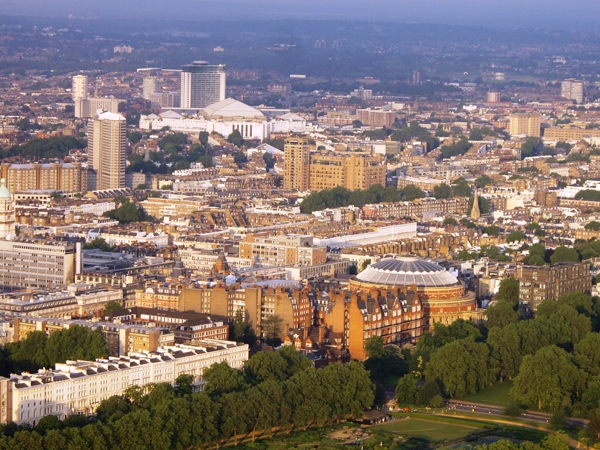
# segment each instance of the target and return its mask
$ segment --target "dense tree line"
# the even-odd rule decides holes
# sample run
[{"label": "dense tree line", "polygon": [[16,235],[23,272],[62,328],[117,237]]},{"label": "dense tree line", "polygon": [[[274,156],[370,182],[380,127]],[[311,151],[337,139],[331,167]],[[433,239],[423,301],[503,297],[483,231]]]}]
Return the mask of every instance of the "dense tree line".
[{"label": "dense tree line", "polygon": [[6,150],[0,149],[0,159],[17,156],[29,159],[59,159],[63,158],[73,149],[84,149],[87,145],[86,140],[78,139],[73,136],[53,136],[49,138],[35,138],[30,140],[26,143],[21,145],[15,145]]},{"label": "dense tree line", "polygon": [[431,151],[440,145],[439,139],[430,135],[427,129],[421,126],[415,120],[407,126],[402,126],[401,123],[398,129],[392,132],[390,137],[392,141],[407,142],[416,140],[427,143],[427,151]]},{"label": "dense tree line", "polygon": [[[352,191],[342,187],[314,192],[305,198],[300,206],[302,213],[310,213],[328,208],[342,207],[351,205],[361,207],[367,204],[373,204],[387,202],[412,201],[426,196],[425,191],[414,185],[408,185],[400,190],[393,186],[384,188],[380,185],[373,185],[369,189]],[[471,187],[464,178],[459,178],[453,182],[452,186],[444,183],[434,186],[431,196],[437,199],[444,199],[456,197],[470,197],[467,215],[471,211],[473,204],[473,198]],[[490,201],[483,197],[478,197],[480,211],[485,214],[491,209]]]},{"label": "dense tree line", "polygon": [[600,191],[594,190],[582,190],[576,193],[574,198],[578,200],[593,201],[600,201]]},{"label": "dense tree line", "polygon": [[543,244],[539,243],[534,244],[528,247],[529,255],[523,261],[527,264],[541,266],[547,264],[554,264],[565,261],[578,262],[583,261],[600,256],[600,241],[593,240],[578,243],[573,247],[559,246],[554,249],[546,248]]},{"label": "dense tree line", "polygon": [[366,190],[358,190],[352,191],[342,187],[337,187],[332,189],[313,192],[305,198],[300,205],[302,213],[309,214],[313,212],[329,208],[337,208],[351,205],[361,207],[367,204],[371,204],[385,202],[411,201],[420,198],[425,197],[425,193],[419,188],[413,185],[409,185],[400,190],[393,186],[384,188],[380,184],[372,186]]},{"label": "dense tree line", "polygon": [[[587,418],[592,422],[587,432],[590,438],[596,439],[600,424],[600,302],[581,292],[566,294],[558,300],[545,300],[538,307],[534,319],[524,319],[518,311],[518,282],[511,278],[503,281],[497,297],[498,303],[487,310],[488,322],[481,330],[473,323],[458,320],[449,326],[438,324],[421,338],[412,352],[406,355],[411,372],[400,379],[396,392],[400,404],[430,404],[440,401],[435,396],[458,397],[474,393],[497,382],[513,379],[512,399],[520,405]],[[417,388],[416,381],[424,379],[426,384]],[[427,385],[428,392],[418,397]]]},{"label": "dense tree line", "polygon": [[456,156],[465,154],[472,146],[466,136],[461,136],[457,141],[452,144],[448,144],[444,145],[440,148],[442,159],[446,159]]},{"label": "dense tree line", "polygon": [[539,444],[529,441],[525,441],[520,443],[516,443],[510,440],[500,440],[488,445],[484,444],[473,448],[475,450],[568,450],[571,448],[569,445],[568,435],[562,431],[557,433],[547,435]]},{"label": "dense tree line", "polygon": [[6,344],[0,351],[0,375],[8,377],[12,373],[19,373],[26,371],[33,373],[44,367],[52,369],[57,362],[64,362],[68,360],[92,360],[108,356],[108,345],[100,330],[92,331],[86,327],[75,325],[67,329],[55,331],[48,337],[45,332],[35,331],[28,334],[26,338],[16,342]]},{"label": "dense tree line", "polygon": [[6,426],[0,439],[0,449],[29,448],[47,449],[68,448],[139,448],[168,449],[205,448],[227,440],[255,439],[258,433],[264,430],[283,432],[290,429],[331,424],[343,419],[357,417],[373,403],[374,393],[368,373],[361,364],[354,362],[346,365],[334,364],[316,371],[308,359],[299,355],[290,345],[272,353],[259,353],[248,361],[244,371],[233,370],[225,363],[215,364],[204,372],[205,387],[203,392],[193,392],[191,375],[180,375],[174,387],[167,383],[130,387],[122,395],[109,398],[98,406],[95,421],[81,416],[72,416],[62,422],[53,416],[46,416],[32,429],[10,425]]}]

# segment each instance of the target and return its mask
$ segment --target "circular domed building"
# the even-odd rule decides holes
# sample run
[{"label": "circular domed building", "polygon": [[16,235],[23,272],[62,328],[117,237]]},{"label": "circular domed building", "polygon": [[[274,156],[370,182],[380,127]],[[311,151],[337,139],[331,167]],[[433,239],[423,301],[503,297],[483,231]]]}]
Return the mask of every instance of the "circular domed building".
[{"label": "circular domed building", "polygon": [[387,258],[371,265],[351,280],[349,286],[351,290],[358,290],[373,291],[385,289],[396,289],[404,287],[417,292],[423,306],[426,325],[432,326],[437,322],[449,324],[458,319],[470,320],[478,315],[475,294],[466,290],[464,284],[448,271],[436,263],[416,257],[400,256],[393,258]]}]

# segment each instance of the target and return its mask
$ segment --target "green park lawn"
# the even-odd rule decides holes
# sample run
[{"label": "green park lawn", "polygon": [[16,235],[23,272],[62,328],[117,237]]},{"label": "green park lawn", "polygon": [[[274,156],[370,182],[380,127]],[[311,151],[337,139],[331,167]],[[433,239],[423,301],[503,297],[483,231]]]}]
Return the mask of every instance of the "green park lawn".
[{"label": "green park lawn", "polygon": [[465,437],[469,434],[477,429],[476,427],[464,426],[456,423],[452,423],[411,418],[397,420],[373,427],[373,430],[379,430],[391,432],[406,437],[416,437],[426,439],[430,441],[441,441],[457,439]]},{"label": "green park lawn", "polygon": [[482,390],[476,394],[469,394],[459,398],[455,398],[452,400],[487,404],[503,407],[508,405],[511,401],[510,391],[513,385],[511,381],[506,381],[504,382],[495,384]]}]

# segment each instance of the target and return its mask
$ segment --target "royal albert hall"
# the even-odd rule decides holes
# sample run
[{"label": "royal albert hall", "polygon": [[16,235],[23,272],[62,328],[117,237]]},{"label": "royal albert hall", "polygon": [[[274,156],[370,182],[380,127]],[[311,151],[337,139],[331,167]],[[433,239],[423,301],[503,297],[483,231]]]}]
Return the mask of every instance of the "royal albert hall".
[{"label": "royal albert hall", "polygon": [[479,317],[475,293],[466,289],[464,284],[439,264],[416,257],[408,256],[398,256],[393,258],[387,258],[370,265],[350,281],[349,289],[354,290],[368,291],[404,287],[417,292],[423,306],[426,323],[430,328],[435,323],[440,322],[447,325],[458,319],[471,320],[477,320]]}]

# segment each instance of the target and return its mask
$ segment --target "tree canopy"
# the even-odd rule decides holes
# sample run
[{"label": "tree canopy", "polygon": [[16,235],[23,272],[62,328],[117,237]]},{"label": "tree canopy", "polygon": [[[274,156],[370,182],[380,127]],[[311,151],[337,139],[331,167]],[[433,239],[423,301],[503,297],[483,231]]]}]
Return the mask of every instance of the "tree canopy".
[{"label": "tree canopy", "polygon": [[367,204],[372,204],[384,202],[397,202],[405,200],[410,201],[420,198],[425,197],[425,193],[419,188],[413,185],[409,185],[399,191],[396,187],[384,187],[380,185],[373,185],[369,189],[352,191],[342,187],[338,187],[328,190],[324,190],[312,193],[305,198],[300,205],[302,213],[310,213],[328,208],[336,208],[351,205],[361,207]]},{"label": "tree canopy", "polygon": [[126,199],[119,207],[113,210],[107,211],[102,215],[119,221],[119,223],[124,223],[137,222],[150,221],[154,220],[151,216],[147,215],[142,207],[137,206],[128,199]]},{"label": "tree canopy", "polygon": [[[190,375],[179,375],[174,386],[167,383],[128,387],[122,395],[108,398],[100,403],[93,420],[81,415],[73,415],[62,421],[53,416],[42,418],[34,429],[27,427],[6,427],[0,438],[0,449],[27,448],[45,449],[70,448],[151,448],[159,450],[214,447],[229,439],[234,445],[240,438],[250,436],[252,440],[264,430],[330,425],[341,420],[357,418],[374,402],[374,392],[368,373],[360,363],[336,364],[317,370],[291,346],[276,352],[262,354],[254,365],[253,374],[261,373],[265,375],[247,377],[244,371],[231,369],[222,364],[213,365],[205,371],[205,391],[193,392]],[[278,375],[271,377],[269,368],[276,368]],[[256,373],[256,367],[264,366]]]}]

